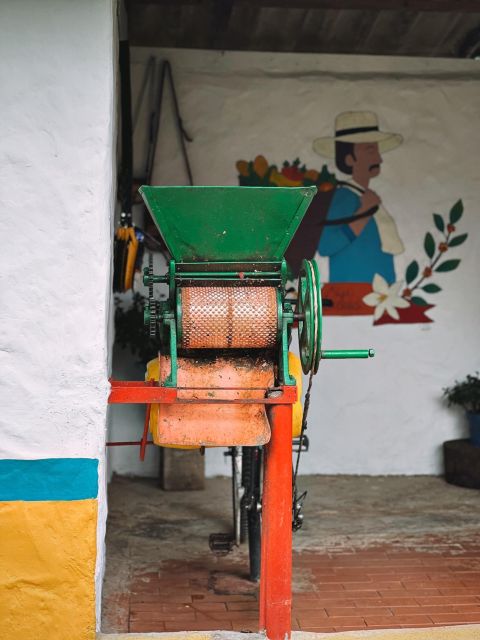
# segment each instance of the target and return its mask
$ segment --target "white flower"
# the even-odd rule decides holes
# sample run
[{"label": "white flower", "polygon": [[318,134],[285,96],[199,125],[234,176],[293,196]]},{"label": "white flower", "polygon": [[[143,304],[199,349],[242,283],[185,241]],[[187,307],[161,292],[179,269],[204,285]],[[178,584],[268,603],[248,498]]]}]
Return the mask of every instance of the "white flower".
[{"label": "white flower", "polygon": [[410,306],[410,303],[399,295],[400,290],[402,287],[403,282],[397,282],[389,286],[385,279],[380,274],[375,274],[372,285],[373,292],[364,296],[363,301],[366,305],[375,307],[374,316],[374,320],[380,319],[386,311],[389,316],[395,320],[399,320],[398,308],[406,308]]}]

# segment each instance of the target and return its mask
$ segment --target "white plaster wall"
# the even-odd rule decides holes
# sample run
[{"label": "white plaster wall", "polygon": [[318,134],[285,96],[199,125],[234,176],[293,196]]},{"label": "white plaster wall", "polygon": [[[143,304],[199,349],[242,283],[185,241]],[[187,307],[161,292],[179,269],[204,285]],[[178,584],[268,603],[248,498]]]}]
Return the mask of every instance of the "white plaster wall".
[{"label": "white plaster wall", "polygon": [[[270,162],[279,164],[299,156],[309,167],[319,169],[324,161],[312,151],[312,138],[332,133],[335,114],[348,109],[372,109],[379,114],[382,129],[400,132],[406,140],[401,148],[385,156],[381,177],[372,183],[395,218],[407,252],[398,258],[397,272],[402,275],[409,260],[422,258],[424,233],[431,228],[433,211],[445,213],[460,196],[466,206],[460,229],[470,234],[467,243],[455,253],[463,260],[457,271],[441,275],[442,292],[435,296],[436,308],[430,311],[434,324],[372,327],[372,317],[326,318],[324,322],[324,345],[330,348],[375,347],[378,356],[372,361],[323,362],[315,382],[309,425],[311,449],[302,462],[302,473],[431,474],[441,473],[441,442],[465,434],[461,415],[445,408],[441,401],[441,389],[457,377],[479,368],[479,324],[478,255],[480,248],[479,190],[478,175],[480,140],[480,66],[478,61],[191,51],[185,50],[136,49],[132,52],[134,96],[138,90],[144,66],[149,55],[168,58],[172,63],[184,125],[194,141],[188,145],[195,184],[237,184],[235,161],[264,154]],[[165,105],[160,133],[154,184],[187,184],[170,109]],[[207,453],[208,475],[229,473],[221,450]],[[142,119],[137,132],[136,161],[138,174],[143,162],[146,125]]]},{"label": "white plaster wall", "polygon": [[[139,446],[116,446],[107,448],[108,482],[114,474],[145,477],[158,477],[160,465],[160,451],[157,446],[147,446],[144,462],[139,459]],[[137,404],[129,405],[110,405],[108,428],[108,441],[139,441],[143,430],[145,414],[145,406]],[[142,380],[145,375],[145,365],[137,357],[133,356],[128,348],[122,349],[116,343],[113,348],[112,369],[112,376],[117,379],[134,380]],[[153,260],[155,273],[163,273],[166,269],[166,262],[162,254],[154,253]],[[141,227],[143,223],[143,207],[133,206],[133,222]],[[141,292],[144,296],[148,296],[148,289],[143,286],[141,273],[136,273],[135,278],[135,291]],[[126,308],[131,304],[132,291],[121,294],[115,294],[115,298],[120,300],[122,305]],[[160,292],[168,293],[167,285],[161,285],[156,289]],[[144,260],[144,266],[148,266],[148,255],[145,251]]]},{"label": "white plaster wall", "polygon": [[[110,480],[112,474],[126,475],[146,477],[158,477],[160,461],[159,448],[154,446],[147,446],[144,462],[139,459],[139,446],[116,446],[107,448],[107,456]],[[145,406],[138,404],[112,405],[110,409],[110,416],[108,434],[108,441],[136,441],[140,440],[144,424],[145,412]],[[145,375],[145,366],[134,358],[128,349],[121,349],[115,345],[113,356],[113,376],[118,379],[133,380],[143,380]],[[131,295],[122,296],[127,305]]]},{"label": "white plaster wall", "polygon": [[108,385],[107,323],[109,308],[113,193],[114,97],[114,13],[112,0],[85,0],[76,3],[59,0],[27,1],[3,0],[0,6],[1,37],[0,42],[0,140],[0,232],[1,238],[0,377],[0,458],[88,457],[99,458],[99,499],[97,585],[98,603],[103,572],[103,546],[106,515],[104,447]]}]

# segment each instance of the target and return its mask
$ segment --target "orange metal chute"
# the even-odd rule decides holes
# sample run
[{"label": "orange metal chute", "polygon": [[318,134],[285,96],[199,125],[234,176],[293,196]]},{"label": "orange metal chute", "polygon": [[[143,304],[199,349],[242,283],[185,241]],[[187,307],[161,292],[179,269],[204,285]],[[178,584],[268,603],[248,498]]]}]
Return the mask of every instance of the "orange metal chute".
[{"label": "orange metal chute", "polygon": [[[178,357],[178,373],[177,402],[173,404],[152,404],[150,414],[150,429],[155,445],[176,447],[255,446],[266,444],[270,439],[270,426],[263,403],[256,404],[250,401],[256,397],[261,401],[265,396],[265,389],[274,385],[274,363],[266,358],[234,357],[209,358],[209,360]],[[170,371],[170,358],[162,355],[158,359],[152,360],[147,367],[147,379],[159,379],[162,384]],[[234,402],[214,404],[215,398]],[[249,399],[248,403],[242,404],[241,399]],[[209,403],[201,404],[202,398]]]}]

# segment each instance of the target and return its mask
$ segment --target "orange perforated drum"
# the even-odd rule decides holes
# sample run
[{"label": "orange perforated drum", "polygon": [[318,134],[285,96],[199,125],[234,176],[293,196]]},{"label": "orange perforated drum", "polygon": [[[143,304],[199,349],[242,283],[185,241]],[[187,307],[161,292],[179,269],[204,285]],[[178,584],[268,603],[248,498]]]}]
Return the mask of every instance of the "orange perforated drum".
[{"label": "orange perforated drum", "polygon": [[221,286],[217,287],[207,286],[195,287],[182,287],[180,292],[182,317],[181,322],[181,346],[188,349],[261,348],[273,348],[277,345],[278,324],[277,291],[275,287],[251,286]]}]

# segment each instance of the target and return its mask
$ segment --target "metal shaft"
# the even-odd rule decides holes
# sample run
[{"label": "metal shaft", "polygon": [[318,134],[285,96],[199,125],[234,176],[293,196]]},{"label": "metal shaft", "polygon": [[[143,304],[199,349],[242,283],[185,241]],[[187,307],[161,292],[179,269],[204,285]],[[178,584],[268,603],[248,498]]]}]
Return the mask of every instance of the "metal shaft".
[{"label": "metal shaft", "polygon": [[321,359],[364,359],[374,357],[375,353],[374,349],[363,349],[359,350],[321,350]]}]

